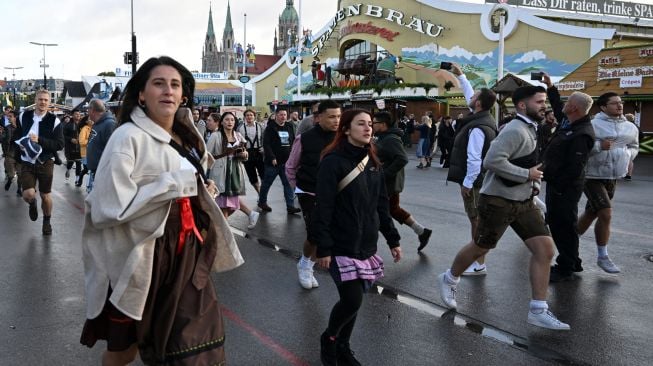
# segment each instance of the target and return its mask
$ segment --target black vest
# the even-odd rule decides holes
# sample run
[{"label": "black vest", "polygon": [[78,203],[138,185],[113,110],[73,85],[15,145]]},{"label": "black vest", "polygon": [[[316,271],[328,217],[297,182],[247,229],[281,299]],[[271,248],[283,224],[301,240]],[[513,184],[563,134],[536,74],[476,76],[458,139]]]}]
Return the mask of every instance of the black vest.
[{"label": "black vest", "polygon": [[[50,112],[46,112],[45,116],[42,119],[39,124],[39,128],[38,133],[39,137],[51,139],[55,139],[59,137],[54,135],[56,116]],[[21,136],[17,136],[17,139],[24,137],[28,134],[33,124],[34,110],[28,110],[23,112],[21,120],[20,119]],[[41,144],[42,152],[38,159],[43,162],[49,159],[52,159],[57,150],[51,150]]]},{"label": "black vest", "polygon": [[299,164],[299,168],[296,174],[296,183],[297,187],[306,192],[315,193],[318,168],[320,161],[320,157],[321,153],[326,146],[332,142],[335,136],[335,132],[323,130],[319,125],[317,125],[301,135],[301,141],[302,150]]},{"label": "black vest", "polygon": [[[482,151],[481,159],[484,159],[492,140],[496,137],[497,133],[496,124],[488,111],[482,111],[457,121],[457,130],[450,159],[450,163],[447,180],[462,184],[467,173],[467,148],[469,141],[470,131],[474,128],[480,128],[483,132],[485,136]],[[478,176],[473,185],[476,187],[481,187],[486,170],[481,167],[481,171]]]}]

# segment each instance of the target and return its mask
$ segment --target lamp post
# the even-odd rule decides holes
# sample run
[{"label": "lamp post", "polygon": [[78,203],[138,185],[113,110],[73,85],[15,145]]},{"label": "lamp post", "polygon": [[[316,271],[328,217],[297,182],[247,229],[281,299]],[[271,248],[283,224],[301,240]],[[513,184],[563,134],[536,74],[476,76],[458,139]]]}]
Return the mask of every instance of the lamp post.
[{"label": "lamp post", "polygon": [[131,0],[131,28],[132,58],[132,76],[135,75],[137,67],[138,62],[137,51],[137,47],[136,38],[134,30],[134,20],[133,13],[134,15],[133,6],[133,0]]},{"label": "lamp post", "polygon": [[43,88],[47,90],[47,82],[46,69],[49,65],[46,64],[45,52],[45,48],[48,46],[58,46],[58,44],[50,43],[28,42],[30,43],[38,46],[42,46],[43,48],[43,58],[41,66],[44,70],[44,81]]},{"label": "lamp post", "polygon": [[301,82],[302,70],[301,65],[302,61],[302,57],[301,53],[302,53],[301,45],[302,27],[301,16],[302,18],[301,7],[301,0],[298,0],[298,19],[297,42],[297,51],[298,55],[296,60],[297,62],[297,79],[298,77],[297,86],[297,98],[301,97]]},{"label": "lamp post", "polygon": [[[246,18],[247,16],[245,12],[244,15],[244,38],[242,54],[241,58],[242,64],[242,74],[243,78],[245,76],[246,68],[246,49],[247,45],[246,40]],[[245,83],[241,81],[242,86],[241,105],[241,106],[245,106]]]},{"label": "lamp post", "polygon": [[24,68],[21,66],[17,66],[19,67],[4,67],[4,69],[12,70],[13,91],[13,104],[16,105],[16,95],[15,74],[15,70],[22,69]]}]

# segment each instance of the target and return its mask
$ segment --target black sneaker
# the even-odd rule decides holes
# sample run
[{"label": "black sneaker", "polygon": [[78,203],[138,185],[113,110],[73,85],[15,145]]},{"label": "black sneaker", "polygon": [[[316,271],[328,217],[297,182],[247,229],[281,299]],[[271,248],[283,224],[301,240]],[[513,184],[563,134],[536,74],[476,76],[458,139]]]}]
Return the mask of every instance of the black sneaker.
[{"label": "black sneaker", "polygon": [[31,220],[32,221],[36,221],[38,218],[38,211],[36,201],[36,199],[33,200],[33,201],[29,203],[29,216]]},{"label": "black sneaker", "polygon": [[266,203],[258,203],[258,207],[264,212],[271,212],[272,210],[272,208]]},{"label": "black sneaker", "polygon": [[301,209],[296,207],[287,207],[287,213],[290,214],[295,214],[301,212]]},{"label": "black sneaker", "polygon": [[326,331],[322,335],[320,340],[321,346],[320,355],[323,366],[338,366],[338,359],[336,347],[336,341],[330,339]]},{"label": "black sneaker", "polygon": [[5,191],[8,191],[12,183],[13,179],[13,178],[9,179],[8,178],[7,182],[6,182],[4,187]]},{"label": "black sneaker", "polygon": [[630,181],[632,180],[632,176],[630,175],[626,175],[624,178],[625,181]]},{"label": "black sneaker", "polygon": [[52,228],[50,223],[49,222],[47,223],[44,222],[42,228],[42,234],[45,235],[52,235]]},{"label": "black sneaker", "polygon": [[425,228],[422,234],[418,236],[418,237],[420,244],[418,247],[418,252],[422,250],[428,243],[431,235],[432,234],[432,230]]},{"label": "black sneaker", "polygon": [[354,357],[354,352],[350,348],[349,343],[337,343],[336,351],[337,357],[337,366],[362,366],[360,362]]}]

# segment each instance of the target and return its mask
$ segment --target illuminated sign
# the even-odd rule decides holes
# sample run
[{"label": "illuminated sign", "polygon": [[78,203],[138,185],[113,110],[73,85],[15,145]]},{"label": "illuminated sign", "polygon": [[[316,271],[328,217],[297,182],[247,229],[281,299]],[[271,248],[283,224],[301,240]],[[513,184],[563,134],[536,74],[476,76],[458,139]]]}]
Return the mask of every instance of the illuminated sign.
[{"label": "illuminated sign", "polygon": [[372,22],[364,23],[353,23],[350,21],[347,25],[340,28],[340,36],[341,38],[347,35],[359,33],[377,35],[389,41],[394,41],[394,37],[400,35],[400,32],[394,32],[385,28],[375,27]]},{"label": "illuminated sign", "polygon": [[646,65],[642,66],[606,69],[600,68],[598,70],[597,80],[618,79],[625,77],[633,77],[637,76],[646,77],[653,77],[653,65]]},{"label": "illuminated sign", "polygon": [[485,0],[486,3],[499,3],[550,10],[560,10],[574,12],[580,12],[611,16],[620,16],[635,17],[653,19],[653,5],[610,0]]},{"label": "illuminated sign", "polygon": [[437,25],[417,17],[415,15],[408,17],[402,12],[397,10],[374,5],[355,4],[341,9],[337,12],[326,30],[319,39],[313,42],[315,45],[312,50],[312,55],[317,56],[331,36],[338,24],[346,18],[363,15],[384,20],[410,29],[421,34],[434,38],[441,36],[444,27],[441,25]]}]

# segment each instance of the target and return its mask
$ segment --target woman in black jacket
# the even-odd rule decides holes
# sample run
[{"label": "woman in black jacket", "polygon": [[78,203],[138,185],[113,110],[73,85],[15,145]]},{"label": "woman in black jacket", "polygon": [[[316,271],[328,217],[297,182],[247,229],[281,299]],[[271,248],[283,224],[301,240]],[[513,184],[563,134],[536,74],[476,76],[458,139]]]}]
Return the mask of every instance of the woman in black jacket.
[{"label": "woman in black jacket", "polygon": [[[388,199],[380,163],[370,142],[372,137],[372,115],[364,110],[351,110],[343,113],[334,141],[324,150],[318,173],[312,237],[311,241],[317,245],[317,263],[322,267],[328,269],[338,289],[340,300],[333,308],[330,317],[328,327],[321,337],[321,358],[324,365],[359,365],[350,348],[349,341],[364,292],[369,289],[374,281],[383,276],[383,261],[377,254],[378,231],[382,232],[390,248],[395,262],[401,259],[400,237],[389,213]],[[345,177],[354,171],[359,173],[344,186]]]}]

